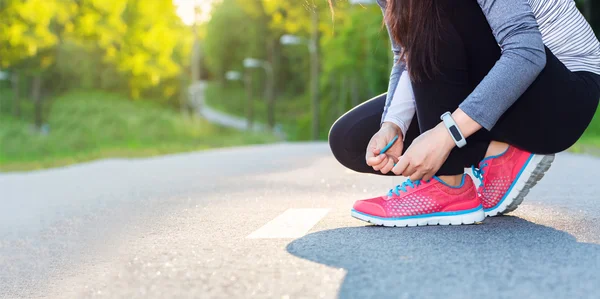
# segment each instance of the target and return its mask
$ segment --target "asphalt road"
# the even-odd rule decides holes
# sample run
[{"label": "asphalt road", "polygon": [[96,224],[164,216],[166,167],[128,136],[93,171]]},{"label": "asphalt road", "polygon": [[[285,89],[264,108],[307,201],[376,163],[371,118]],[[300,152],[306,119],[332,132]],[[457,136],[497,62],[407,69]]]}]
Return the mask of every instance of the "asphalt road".
[{"label": "asphalt road", "polygon": [[[346,170],[336,163],[324,143],[310,144],[286,144],[229,149],[134,160],[105,160],[63,168],[25,173],[0,174],[0,298],[369,298],[581,298],[599,298],[600,284],[600,159],[563,153],[558,156],[552,169],[513,215],[488,219],[482,225],[443,227],[389,228],[368,226],[348,216],[353,200],[382,194],[402,179],[358,174]],[[295,212],[317,213],[308,233],[289,238],[278,238],[268,223]],[[286,230],[310,217],[287,218],[291,226],[275,225],[275,229]],[[248,238],[262,230],[262,237]]]}]

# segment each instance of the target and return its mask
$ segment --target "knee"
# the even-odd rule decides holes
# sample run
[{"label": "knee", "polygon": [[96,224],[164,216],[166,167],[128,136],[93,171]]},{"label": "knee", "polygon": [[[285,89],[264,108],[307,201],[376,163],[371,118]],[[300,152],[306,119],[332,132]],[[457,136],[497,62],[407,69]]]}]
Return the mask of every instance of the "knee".
[{"label": "knee", "polygon": [[357,171],[361,171],[361,167],[357,166],[357,161],[361,160],[356,148],[356,144],[353,144],[350,128],[352,124],[346,118],[342,117],[333,124],[329,132],[328,140],[331,151],[336,160],[345,167]]}]

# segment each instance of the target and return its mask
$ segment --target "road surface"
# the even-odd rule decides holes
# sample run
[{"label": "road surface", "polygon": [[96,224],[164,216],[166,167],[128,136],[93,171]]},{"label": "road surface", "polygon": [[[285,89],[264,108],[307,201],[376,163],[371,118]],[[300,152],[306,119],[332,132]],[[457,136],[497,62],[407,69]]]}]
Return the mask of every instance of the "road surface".
[{"label": "road surface", "polygon": [[566,154],[559,155],[551,171],[530,194],[520,208],[510,216],[488,219],[481,225],[445,227],[387,228],[367,226],[349,216],[350,206],[357,199],[378,195],[401,182],[401,178],[381,177],[351,173],[336,163],[323,142],[246,147],[132,160],[122,159],[104,160],[62,168],[34,172],[0,174],[0,298],[483,298],[598,298],[600,290],[600,188],[598,181],[600,160],[591,157]]}]

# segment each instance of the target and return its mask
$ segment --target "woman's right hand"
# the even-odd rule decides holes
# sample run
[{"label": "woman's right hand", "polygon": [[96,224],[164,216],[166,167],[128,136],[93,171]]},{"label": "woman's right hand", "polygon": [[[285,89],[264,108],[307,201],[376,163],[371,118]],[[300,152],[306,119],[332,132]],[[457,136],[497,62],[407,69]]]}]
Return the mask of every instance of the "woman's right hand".
[{"label": "woman's right hand", "polygon": [[[403,148],[403,139],[402,132],[398,126],[389,122],[384,122],[380,129],[371,139],[366,150],[366,161],[367,165],[371,166],[375,171],[379,171],[384,174],[389,173],[402,154]],[[380,154],[381,150],[398,134],[398,139],[384,154]]]}]

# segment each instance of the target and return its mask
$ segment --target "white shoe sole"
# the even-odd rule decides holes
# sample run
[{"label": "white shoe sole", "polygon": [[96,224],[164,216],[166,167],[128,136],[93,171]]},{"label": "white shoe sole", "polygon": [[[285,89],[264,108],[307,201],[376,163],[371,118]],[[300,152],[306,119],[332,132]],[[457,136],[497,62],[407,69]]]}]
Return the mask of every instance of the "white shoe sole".
[{"label": "white shoe sole", "polygon": [[501,201],[494,207],[489,209],[485,209],[485,216],[489,217],[507,213],[516,210],[523,201],[525,197],[534,186],[542,179],[554,160],[555,156],[553,155],[539,155],[533,154],[527,163],[525,167],[519,174]]},{"label": "white shoe sole", "polygon": [[470,210],[458,212],[445,212],[397,218],[386,218],[374,216],[362,213],[352,209],[351,215],[355,218],[377,225],[392,227],[409,227],[433,225],[453,225],[474,224],[482,221],[486,218],[482,207],[480,207]]}]

